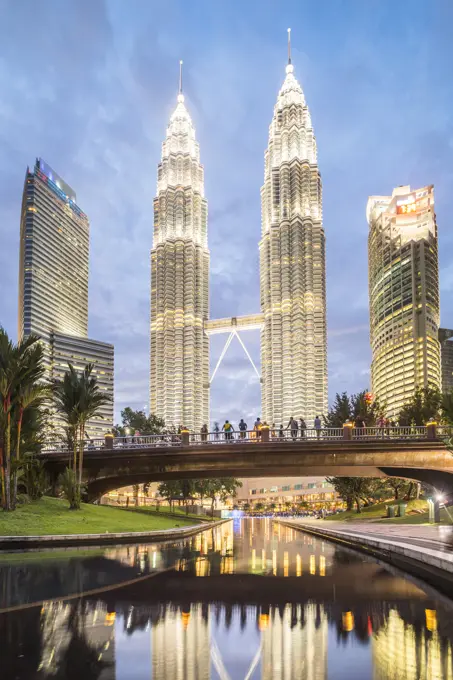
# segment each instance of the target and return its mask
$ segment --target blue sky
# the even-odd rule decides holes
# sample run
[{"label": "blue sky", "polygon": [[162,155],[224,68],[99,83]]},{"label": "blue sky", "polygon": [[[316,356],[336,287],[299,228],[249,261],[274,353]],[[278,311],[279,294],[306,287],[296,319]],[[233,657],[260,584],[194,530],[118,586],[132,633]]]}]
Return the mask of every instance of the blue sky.
[{"label": "blue sky", "polygon": [[[259,311],[258,244],[260,233],[260,189],[263,179],[263,155],[276,96],[284,77],[287,26],[292,28],[295,72],[305,92],[317,138],[324,196],[324,225],[327,238],[327,279],[329,346],[329,392],[363,390],[369,382],[366,200],[371,194],[389,194],[394,186],[434,184],[440,246],[442,325],[453,325],[453,233],[450,215],[453,193],[453,44],[451,34],[453,3],[449,0],[324,0],[320,1],[214,0],[46,0],[0,1],[0,323],[16,337],[19,224],[21,195],[26,167],[40,155],[76,190],[78,202],[91,220],[89,336],[116,344],[116,412],[126,405],[141,407],[148,401],[150,253],[157,165],[168,119],[176,101],[179,58],[184,60],[184,89],[200,145],[209,209],[209,245],[211,252],[211,316],[215,318]],[[230,349],[212,387],[212,419],[254,418],[260,411],[260,384],[236,340]],[[259,362],[259,336],[255,331],[243,336],[254,358]],[[217,337],[211,344],[213,365],[226,338]]]}]

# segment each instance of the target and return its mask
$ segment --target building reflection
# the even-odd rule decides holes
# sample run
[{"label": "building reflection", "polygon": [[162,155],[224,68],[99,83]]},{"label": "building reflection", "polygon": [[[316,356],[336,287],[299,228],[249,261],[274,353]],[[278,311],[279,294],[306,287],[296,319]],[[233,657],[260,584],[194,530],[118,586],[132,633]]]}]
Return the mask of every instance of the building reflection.
[{"label": "building reflection", "polygon": [[[272,680],[326,680],[336,662],[339,666],[346,646],[360,647],[368,654],[365,672],[355,675],[367,680],[372,662],[374,680],[453,680],[452,659],[453,621],[450,607],[393,570],[361,555],[264,520],[223,524],[180,543],[112,547],[97,555],[70,553],[69,561],[56,560],[27,564],[13,563],[0,565],[3,603],[13,593],[15,611],[0,615],[0,657],[2,661],[2,677],[18,680],[125,680],[134,677],[134,650],[137,644],[146,648],[147,677],[164,680],[199,680],[237,678]],[[21,596],[27,604],[33,592],[53,597],[48,585],[54,580],[58,593],[94,590],[82,600],[71,599],[18,610],[16,603]],[[244,667],[234,666],[239,650]],[[135,647],[128,642],[135,636]]]},{"label": "building reflection", "polygon": [[210,637],[209,622],[203,614],[201,605],[195,605],[183,611],[168,610],[163,618],[151,627],[152,676],[153,680],[210,680]]},{"label": "building reflection", "polygon": [[287,605],[281,616],[275,615],[270,617],[269,624],[262,627],[262,680],[285,680],[289,677],[293,680],[327,680],[327,644],[328,620],[323,608],[312,605],[293,608]]},{"label": "building reflection", "polygon": [[432,624],[436,619],[431,609],[427,619],[425,628],[405,622],[396,609],[391,609],[381,629],[373,636],[372,644],[373,648],[374,680],[417,680],[424,678],[431,680],[453,680],[452,653],[451,642],[441,638],[437,631],[437,625]]},{"label": "building reflection", "polygon": [[109,612],[104,604],[99,602],[94,605],[81,601],[67,603],[52,603],[43,605],[40,615],[40,626],[42,634],[42,652],[38,669],[45,678],[83,678],[87,679],[86,673],[90,672],[88,677],[98,680],[115,680],[115,613]]}]

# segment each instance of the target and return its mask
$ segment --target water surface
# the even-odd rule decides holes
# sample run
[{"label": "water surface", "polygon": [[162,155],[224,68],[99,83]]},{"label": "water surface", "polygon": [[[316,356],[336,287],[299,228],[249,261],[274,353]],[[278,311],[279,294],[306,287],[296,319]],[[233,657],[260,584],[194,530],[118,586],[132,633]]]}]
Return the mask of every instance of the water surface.
[{"label": "water surface", "polygon": [[359,554],[277,524],[268,519],[233,521],[179,543],[0,555],[0,679],[73,680],[258,680],[452,680],[453,611],[450,602],[404,574]]}]

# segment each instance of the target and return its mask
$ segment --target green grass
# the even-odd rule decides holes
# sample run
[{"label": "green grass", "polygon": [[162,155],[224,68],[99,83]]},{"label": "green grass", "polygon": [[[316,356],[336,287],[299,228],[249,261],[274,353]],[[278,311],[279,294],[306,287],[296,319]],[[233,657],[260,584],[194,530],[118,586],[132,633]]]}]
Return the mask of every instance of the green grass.
[{"label": "green grass", "polygon": [[[412,524],[429,524],[429,516],[428,512],[420,514],[414,514],[404,517],[400,517],[393,519],[382,519],[377,523],[385,523]],[[441,520],[439,524],[448,525],[453,525],[453,508],[449,508],[448,511],[445,508],[441,508],[440,515]],[[449,511],[450,515],[447,515]]]},{"label": "green grass", "polygon": [[163,530],[191,525],[195,523],[193,519],[160,517],[156,514],[144,513],[133,511],[127,512],[123,510],[106,506],[97,506],[84,503],[79,511],[69,510],[67,501],[45,497],[39,501],[19,506],[16,511],[10,513],[0,512],[0,536],[12,535],[16,536],[106,533]]},{"label": "green grass", "polygon": [[163,517],[167,516],[176,515],[179,517],[193,519],[200,521],[213,521],[220,518],[206,515],[198,515],[194,513],[186,514],[185,509],[181,507],[175,507],[171,513],[170,510],[166,505],[165,509],[161,508],[160,511],[156,511],[156,506],[141,506],[137,507],[133,506],[128,508],[122,508],[130,511],[152,515],[156,517],[163,516]]},{"label": "green grass", "polygon": [[[326,517],[325,521],[344,521],[348,522],[376,520],[380,520],[392,523],[394,522],[407,523],[424,523],[416,521],[424,515],[418,514],[408,514],[404,517],[391,519],[386,517],[387,511],[387,506],[396,504],[394,500],[381,503],[365,508],[362,508],[362,513],[356,513],[356,511],[345,511],[336,515]],[[406,513],[412,513],[416,510],[427,510],[427,505],[426,501],[420,500],[410,500],[407,505]]]}]

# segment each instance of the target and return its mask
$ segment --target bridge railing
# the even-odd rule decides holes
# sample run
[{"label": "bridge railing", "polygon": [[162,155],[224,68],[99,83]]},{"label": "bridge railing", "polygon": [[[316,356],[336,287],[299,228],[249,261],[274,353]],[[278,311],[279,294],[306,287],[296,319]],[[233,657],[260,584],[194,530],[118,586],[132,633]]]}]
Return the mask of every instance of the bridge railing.
[{"label": "bridge railing", "polygon": [[[223,444],[255,444],[263,442],[281,443],[285,446],[295,442],[338,441],[348,439],[355,441],[374,441],[386,439],[403,440],[444,439],[453,437],[453,428],[449,426],[436,426],[434,437],[428,426],[390,426],[355,428],[352,424],[339,428],[310,428],[294,430],[269,427],[269,429],[225,432],[192,433],[187,431],[180,433],[166,433],[155,435],[132,435],[120,437],[107,436],[103,438],[86,439],[83,444],[84,452],[96,451],[108,449],[114,451],[124,449],[177,448],[183,446],[199,446]],[[71,457],[73,450],[66,440],[51,439],[47,442],[42,451],[45,455],[53,454],[57,455],[66,454]]]},{"label": "bridge railing", "polygon": [[424,426],[382,426],[376,427],[352,428],[352,439],[357,440],[373,440],[386,438],[405,439],[409,439],[414,440],[427,438],[427,428]]}]

